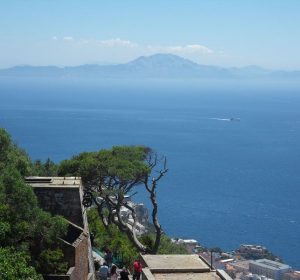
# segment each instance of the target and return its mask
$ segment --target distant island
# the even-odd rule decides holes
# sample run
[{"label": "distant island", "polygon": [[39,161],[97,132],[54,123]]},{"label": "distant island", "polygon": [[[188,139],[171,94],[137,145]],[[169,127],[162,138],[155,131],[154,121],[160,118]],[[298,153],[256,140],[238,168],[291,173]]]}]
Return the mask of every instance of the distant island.
[{"label": "distant island", "polygon": [[38,77],[67,78],[69,77],[80,78],[115,79],[204,79],[231,80],[246,79],[285,80],[300,81],[300,71],[269,70],[256,66],[250,66],[238,68],[234,67],[230,68],[198,64],[182,57],[171,54],[157,54],[149,56],[142,56],[128,63],[113,65],[103,65],[91,64],[69,67],[45,66],[17,66],[10,68],[0,70],[0,77]]}]

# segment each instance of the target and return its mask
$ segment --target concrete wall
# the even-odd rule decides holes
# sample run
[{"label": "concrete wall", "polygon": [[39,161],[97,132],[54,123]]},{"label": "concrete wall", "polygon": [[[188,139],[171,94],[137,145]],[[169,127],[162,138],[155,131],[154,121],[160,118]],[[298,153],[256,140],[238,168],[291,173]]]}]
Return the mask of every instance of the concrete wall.
[{"label": "concrete wall", "polygon": [[88,251],[88,239],[87,235],[83,233],[80,237],[80,241],[77,240],[78,243],[76,244],[75,253],[75,265],[74,278],[71,279],[73,280],[78,280],[87,279],[87,275],[89,274],[89,265],[87,257],[89,252]]},{"label": "concrete wall", "polygon": [[39,204],[42,209],[46,211],[50,212],[54,215],[59,215],[64,216],[68,220],[73,223],[83,228],[84,228],[83,219],[80,196],[80,191],[78,187],[35,187],[34,185],[33,189],[38,198]]},{"label": "concrete wall", "polygon": [[250,262],[249,265],[249,271],[254,274],[263,275],[269,278],[277,280],[281,280],[283,278],[283,274],[290,271],[290,269],[288,268],[278,269],[274,269],[267,267],[261,266],[260,263]]}]

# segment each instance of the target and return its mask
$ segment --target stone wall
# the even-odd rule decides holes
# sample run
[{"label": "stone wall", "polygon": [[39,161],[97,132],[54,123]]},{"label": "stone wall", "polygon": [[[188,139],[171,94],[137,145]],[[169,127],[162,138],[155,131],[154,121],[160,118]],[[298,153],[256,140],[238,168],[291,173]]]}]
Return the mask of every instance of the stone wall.
[{"label": "stone wall", "polygon": [[33,189],[38,198],[39,204],[42,209],[46,211],[50,212],[54,215],[60,215],[64,217],[71,222],[83,228],[84,228],[83,219],[79,189],[78,187],[38,187],[34,186]]},{"label": "stone wall", "polygon": [[[66,274],[69,278],[67,279],[74,280],[84,280],[88,279],[89,272],[89,263],[87,258],[88,254],[88,236],[86,233],[82,233],[76,240],[73,244],[68,244],[66,241],[62,248],[66,259],[67,260],[70,267],[70,268],[67,274]],[[54,280],[57,278],[53,278]]]},{"label": "stone wall", "polygon": [[87,235],[83,233],[77,241],[76,243],[75,254],[75,269],[74,278],[71,279],[73,280],[77,280],[86,279],[87,276],[89,272],[89,265],[87,257],[89,252],[88,251],[88,239]]}]

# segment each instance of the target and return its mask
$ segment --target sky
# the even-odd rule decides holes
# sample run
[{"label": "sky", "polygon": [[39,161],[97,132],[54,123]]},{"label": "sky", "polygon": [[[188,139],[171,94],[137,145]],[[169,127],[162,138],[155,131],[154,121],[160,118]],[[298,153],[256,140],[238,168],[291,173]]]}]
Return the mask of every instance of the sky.
[{"label": "sky", "polygon": [[0,68],[5,68],[17,65],[47,65],[68,66],[84,64],[99,64],[124,63],[143,55],[149,55],[157,53],[172,53],[192,60],[201,64],[217,65],[224,67],[256,65],[272,69],[300,70],[300,0],[294,0],[142,0],[1,0],[0,11]]}]

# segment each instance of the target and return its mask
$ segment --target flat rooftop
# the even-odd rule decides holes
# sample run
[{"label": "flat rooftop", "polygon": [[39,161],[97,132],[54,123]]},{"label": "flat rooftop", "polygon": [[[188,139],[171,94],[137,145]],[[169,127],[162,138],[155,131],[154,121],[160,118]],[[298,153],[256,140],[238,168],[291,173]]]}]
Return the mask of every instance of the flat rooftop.
[{"label": "flat rooftop", "polygon": [[154,273],[153,275],[155,280],[181,280],[185,279],[192,280],[220,280],[220,277],[214,272],[207,272],[203,273]]},{"label": "flat rooftop", "polygon": [[185,279],[192,280],[232,280],[225,272],[217,270],[213,270],[206,262],[197,255],[141,255],[142,261],[144,266],[143,271],[143,275],[142,279],[151,280],[181,280]]},{"label": "flat rooftop", "polygon": [[233,265],[231,266],[236,267],[249,270],[249,266],[250,260],[246,260],[242,261],[239,261],[230,263],[230,265]]},{"label": "flat rooftop", "polygon": [[210,268],[204,261],[200,259],[198,255],[142,255],[143,260],[152,273],[171,272],[209,272]]},{"label": "flat rooftop", "polygon": [[29,184],[33,187],[51,187],[55,188],[56,187],[60,188],[63,187],[73,188],[78,188],[81,184],[81,177],[43,177],[35,176],[25,177],[25,182]]},{"label": "flat rooftop", "polygon": [[274,261],[266,259],[260,259],[255,261],[249,262],[251,263],[263,267],[274,270],[284,269],[288,269],[291,267],[288,265],[284,264]]}]

